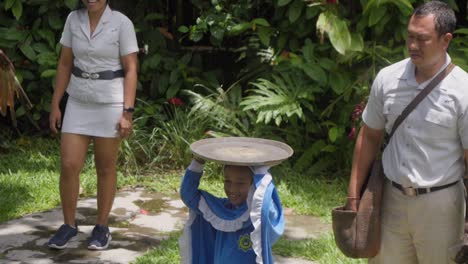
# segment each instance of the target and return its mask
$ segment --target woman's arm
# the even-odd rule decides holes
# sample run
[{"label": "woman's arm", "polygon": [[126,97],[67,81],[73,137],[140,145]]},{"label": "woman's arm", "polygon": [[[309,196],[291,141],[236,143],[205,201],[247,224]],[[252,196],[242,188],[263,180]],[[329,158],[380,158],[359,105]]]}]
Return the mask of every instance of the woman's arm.
[{"label": "woman's arm", "polygon": [[[129,108],[134,108],[135,99],[136,95],[137,79],[137,67],[138,62],[137,53],[131,53],[121,57],[122,66],[125,73],[124,82],[124,109]],[[119,122],[119,133],[121,137],[127,137],[130,135],[132,128],[132,124],[133,112],[124,111],[122,116]]]},{"label": "woman's arm", "polygon": [[70,47],[62,46],[61,52],[57,68],[57,75],[55,84],[55,88],[52,99],[51,106],[51,110],[49,118],[51,131],[56,134],[61,126],[62,113],[61,112],[59,106],[61,98],[62,98],[69,83],[72,69],[73,65],[73,58],[74,58],[72,50]]}]

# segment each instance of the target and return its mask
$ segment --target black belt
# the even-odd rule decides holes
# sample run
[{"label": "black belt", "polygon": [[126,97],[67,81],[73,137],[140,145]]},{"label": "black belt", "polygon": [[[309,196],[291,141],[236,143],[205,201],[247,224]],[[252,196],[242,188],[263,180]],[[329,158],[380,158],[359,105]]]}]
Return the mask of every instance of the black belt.
[{"label": "black belt", "polygon": [[404,187],[397,183],[390,180],[389,180],[392,186],[400,190],[404,195],[411,196],[416,196],[436,191],[444,189],[454,185],[458,183],[460,181],[456,181],[445,185],[427,188],[422,188]]},{"label": "black belt", "polygon": [[111,71],[112,70],[98,72],[92,73],[85,72],[83,71],[79,68],[75,66],[74,66],[72,70],[72,74],[77,77],[87,79],[111,80],[117,78],[121,78],[125,76],[124,72],[123,70]]}]

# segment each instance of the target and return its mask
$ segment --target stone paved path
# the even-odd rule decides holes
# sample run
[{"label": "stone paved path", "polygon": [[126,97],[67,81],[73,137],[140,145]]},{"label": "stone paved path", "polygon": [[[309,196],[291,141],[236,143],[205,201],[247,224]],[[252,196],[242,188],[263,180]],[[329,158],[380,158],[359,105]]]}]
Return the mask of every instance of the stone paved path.
[{"label": "stone paved path", "polygon": [[[47,248],[46,244],[49,238],[62,223],[62,214],[59,208],[39,213],[31,214],[19,219],[0,224],[0,263],[42,264],[61,263],[129,263],[133,261],[148,250],[158,245],[160,241],[166,238],[168,233],[179,230],[183,227],[187,214],[187,209],[178,197],[166,197],[155,194],[148,194],[142,189],[120,191],[117,195],[110,217],[109,223],[113,239],[108,250],[100,251],[91,251],[86,249],[87,239],[93,227],[96,217],[96,198],[78,200],[77,219],[79,226],[79,234],[69,243],[69,247],[64,250],[52,250]],[[316,218],[305,216],[295,216],[288,214],[286,218],[288,224],[285,233],[286,238],[295,239],[316,238],[321,234],[330,230],[330,226],[322,223]],[[285,258],[276,255],[276,264],[309,264],[314,262],[299,259]]]}]

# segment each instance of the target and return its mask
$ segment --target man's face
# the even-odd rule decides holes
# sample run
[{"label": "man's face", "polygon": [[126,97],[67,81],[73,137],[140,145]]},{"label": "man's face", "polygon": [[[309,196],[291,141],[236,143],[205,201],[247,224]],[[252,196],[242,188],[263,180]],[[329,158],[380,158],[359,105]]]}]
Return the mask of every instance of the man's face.
[{"label": "man's face", "polygon": [[107,0],[82,0],[82,2],[90,12],[97,11],[101,10],[105,8],[107,4]]},{"label": "man's face", "polygon": [[452,36],[449,32],[444,35],[439,36],[435,28],[435,17],[431,13],[430,15],[418,17],[412,16],[409,22],[408,29],[408,33],[406,41],[407,50],[413,63],[419,68],[424,69],[434,67],[439,67],[444,60],[446,51]]},{"label": "man's face", "polygon": [[224,189],[227,196],[229,200],[232,204],[236,206],[240,205],[246,201],[252,182],[252,172],[248,167],[244,166],[234,166],[226,165],[224,171]]}]

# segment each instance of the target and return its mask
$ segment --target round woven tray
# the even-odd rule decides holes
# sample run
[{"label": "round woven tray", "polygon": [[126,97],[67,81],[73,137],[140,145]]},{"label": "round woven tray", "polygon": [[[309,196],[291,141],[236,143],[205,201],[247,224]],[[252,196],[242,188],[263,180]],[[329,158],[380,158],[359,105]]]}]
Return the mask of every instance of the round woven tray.
[{"label": "round woven tray", "polygon": [[222,164],[233,165],[253,166],[264,165],[272,166],[278,164],[292,156],[293,150],[290,146],[284,143],[277,141],[258,138],[238,137],[224,137],[222,138],[212,138],[200,140],[195,142],[190,145],[190,148],[194,156],[201,158],[205,160],[217,162]]}]

